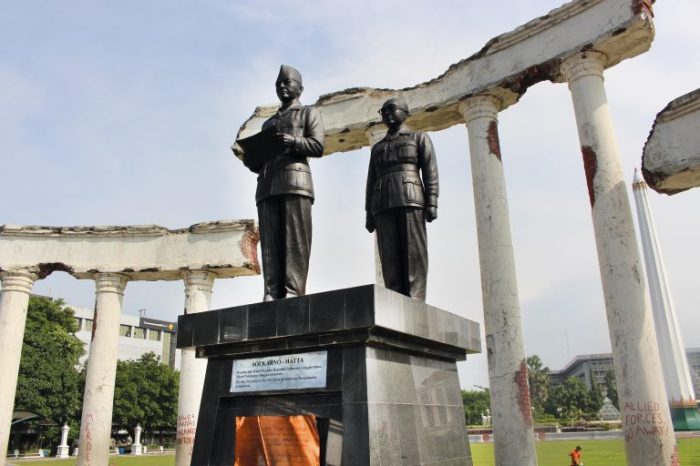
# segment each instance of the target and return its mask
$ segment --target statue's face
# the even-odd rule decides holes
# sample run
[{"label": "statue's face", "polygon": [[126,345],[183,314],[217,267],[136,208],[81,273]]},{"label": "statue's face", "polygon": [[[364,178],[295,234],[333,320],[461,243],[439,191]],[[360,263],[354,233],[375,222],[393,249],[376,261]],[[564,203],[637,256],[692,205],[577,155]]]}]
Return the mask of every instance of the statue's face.
[{"label": "statue's face", "polygon": [[406,117],[405,111],[399,108],[395,104],[390,104],[384,106],[380,111],[383,123],[390,128],[395,128],[400,126],[405,121]]},{"label": "statue's face", "polygon": [[303,90],[303,86],[295,80],[291,78],[287,77],[282,77],[275,82],[276,91],[277,95],[281,102],[289,102],[299,97]]}]

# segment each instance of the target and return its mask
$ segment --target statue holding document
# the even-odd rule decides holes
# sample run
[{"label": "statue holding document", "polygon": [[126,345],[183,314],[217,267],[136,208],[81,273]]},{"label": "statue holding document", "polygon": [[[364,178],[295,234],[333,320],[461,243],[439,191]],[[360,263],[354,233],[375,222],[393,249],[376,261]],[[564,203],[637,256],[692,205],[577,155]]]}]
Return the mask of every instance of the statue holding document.
[{"label": "statue holding document", "polygon": [[301,105],[299,98],[303,90],[301,74],[293,67],[282,65],[274,87],[281,104],[278,112],[265,122],[260,133],[235,142],[243,150],[243,162],[252,171],[258,174],[257,188],[255,197],[258,213],[264,285],[264,301],[305,295],[312,236],[311,208],[315,196],[307,157],[321,157],[324,149],[324,129],[320,113],[313,107]]}]

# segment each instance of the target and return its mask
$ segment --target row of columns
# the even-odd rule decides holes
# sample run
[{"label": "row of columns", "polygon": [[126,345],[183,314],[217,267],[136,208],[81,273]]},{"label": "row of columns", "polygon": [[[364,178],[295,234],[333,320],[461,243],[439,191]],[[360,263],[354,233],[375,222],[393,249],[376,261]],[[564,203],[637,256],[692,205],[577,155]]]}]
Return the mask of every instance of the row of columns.
[{"label": "row of columns", "polygon": [[[111,435],[113,403],[120,322],[123,296],[128,280],[128,275],[116,273],[98,273],[94,276],[96,287],[96,299],[92,338],[88,360],[80,432],[78,466],[107,466]],[[6,381],[0,385],[0,466],[5,466],[8,446],[29,297],[34,283],[39,277],[30,270],[0,272],[0,364]],[[195,360],[193,348],[182,351],[179,392],[176,461],[178,466],[189,465],[197,421],[206,365],[206,360]],[[185,288],[185,313],[207,311],[209,307],[215,274],[207,271],[188,271],[183,273]],[[187,428],[179,428],[184,419]]]},{"label": "row of columns", "polygon": [[[628,464],[670,466],[678,464],[675,437],[667,404],[660,361],[650,309],[645,289],[630,205],[604,86],[603,72],[608,58],[600,52],[588,51],[571,57],[563,62],[560,70],[568,84],[572,96],[588,188],[619,395]],[[537,465],[523,336],[505,182],[499,141],[497,117],[503,103],[492,94],[469,98],[460,106],[468,131],[479,251],[486,343],[491,393],[492,421],[495,438],[495,465]]]}]

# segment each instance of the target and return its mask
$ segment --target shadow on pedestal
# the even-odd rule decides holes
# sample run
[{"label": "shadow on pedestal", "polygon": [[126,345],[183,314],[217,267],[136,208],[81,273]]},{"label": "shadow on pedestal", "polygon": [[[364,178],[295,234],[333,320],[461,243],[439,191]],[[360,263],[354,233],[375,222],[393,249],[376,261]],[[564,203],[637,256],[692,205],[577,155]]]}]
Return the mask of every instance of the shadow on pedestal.
[{"label": "shadow on pedestal", "polygon": [[[374,285],[370,285],[288,299],[181,316],[178,323],[178,348],[197,347],[197,356],[209,358],[193,453],[192,466],[234,465],[236,437],[236,416],[316,415],[321,445],[321,465],[472,465],[456,365],[466,354],[480,352],[479,324]],[[241,366],[253,364],[265,365],[272,355],[282,361],[317,352],[323,363],[308,373],[309,385],[305,388],[295,388],[280,379],[257,380],[249,385],[240,383]],[[232,383],[234,371],[239,379]]]}]

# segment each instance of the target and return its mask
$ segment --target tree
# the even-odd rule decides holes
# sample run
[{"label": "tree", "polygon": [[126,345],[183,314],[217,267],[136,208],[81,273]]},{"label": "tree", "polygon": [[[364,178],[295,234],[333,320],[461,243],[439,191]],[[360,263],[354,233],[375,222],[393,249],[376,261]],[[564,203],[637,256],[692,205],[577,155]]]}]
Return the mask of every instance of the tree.
[{"label": "tree", "polygon": [[587,402],[587,389],[584,383],[579,379],[575,377],[570,377],[562,384],[553,386],[549,394],[547,405],[547,412],[560,418],[567,419],[581,419]]},{"label": "tree", "polygon": [[614,406],[619,410],[619,399],[616,385],[616,381],[615,374],[613,370],[609,370],[606,374],[605,380],[606,394],[607,398],[609,398]]},{"label": "tree", "polygon": [[133,429],[137,424],[141,424],[145,432],[152,432],[156,430],[174,430],[176,426],[179,373],[167,365],[160,362],[155,354],[151,352],[143,355],[137,360],[118,361],[116,377],[113,416],[113,425],[117,428]]},{"label": "tree", "polygon": [[485,415],[490,409],[490,393],[488,389],[484,389],[483,391],[462,391],[462,396],[465,415],[467,425],[482,425],[482,415]]},{"label": "tree", "polygon": [[47,437],[58,443],[59,437],[59,427],[66,422],[71,426],[71,438],[77,438],[82,395],[82,375],[78,369],[80,357],[84,354],[83,344],[75,335],[77,328],[73,310],[66,306],[63,301],[39,296],[30,296],[18,380],[15,407],[30,410],[55,423],[55,427],[46,432]]},{"label": "tree", "polygon": [[543,363],[538,355],[527,356],[526,362],[528,367],[528,381],[530,389],[531,402],[536,416],[543,414],[545,405],[549,394],[549,389],[550,371],[548,367],[543,367]]},{"label": "tree", "polygon": [[599,411],[602,406],[603,400],[602,392],[598,383],[593,379],[591,392],[588,390],[584,382],[580,379],[576,377],[569,377],[563,384],[555,385],[551,387],[545,407],[546,412],[555,416],[560,419],[570,419],[574,420],[583,419],[590,420],[596,418]]},{"label": "tree", "polygon": [[588,393],[588,397],[584,412],[584,418],[588,420],[598,419],[598,414],[603,405],[604,399],[601,387],[591,371],[590,375],[591,381],[591,389]]}]

